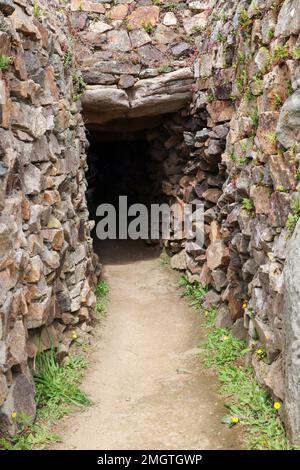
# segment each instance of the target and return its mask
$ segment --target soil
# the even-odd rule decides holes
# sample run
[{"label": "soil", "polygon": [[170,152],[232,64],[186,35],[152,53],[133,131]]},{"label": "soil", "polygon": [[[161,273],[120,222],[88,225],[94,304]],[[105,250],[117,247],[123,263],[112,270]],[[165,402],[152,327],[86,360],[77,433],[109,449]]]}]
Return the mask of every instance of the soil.
[{"label": "soil", "polygon": [[82,387],[93,401],[94,405],[63,420],[55,431],[62,436],[63,442],[57,445],[55,449],[138,450],[175,450],[242,449],[239,427],[229,429],[221,423],[221,418],[227,412],[218,394],[218,380],[204,368],[199,357],[199,346],[205,339],[205,331],[201,325],[201,315],[187,304],[186,299],[181,298],[178,286],[178,274],[162,264],[158,247],[149,247],[141,243],[124,241],[99,244],[98,250],[104,265],[104,277],[110,286],[108,316],[96,333],[95,342],[90,357],[90,366]]}]

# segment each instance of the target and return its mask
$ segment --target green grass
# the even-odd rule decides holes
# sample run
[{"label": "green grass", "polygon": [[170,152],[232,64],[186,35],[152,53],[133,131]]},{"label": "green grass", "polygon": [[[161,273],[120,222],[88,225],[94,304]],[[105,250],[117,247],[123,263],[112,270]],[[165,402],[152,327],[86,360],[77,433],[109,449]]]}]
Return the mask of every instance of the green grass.
[{"label": "green grass", "polygon": [[183,275],[180,279],[179,285],[182,289],[183,287],[183,292],[182,296],[190,299],[189,305],[194,307],[197,308],[201,308],[203,301],[204,296],[206,295],[208,291],[208,287],[204,286],[198,282],[190,283],[188,279],[184,276]]},{"label": "green grass", "polygon": [[248,211],[250,212],[254,210],[254,204],[252,200],[248,198],[244,198],[242,201],[242,207],[243,209]]},{"label": "green grass", "polygon": [[292,448],[285,435],[284,429],[281,423],[277,412],[274,408],[273,403],[267,392],[260,387],[254,375],[254,370],[250,367],[244,367],[243,362],[243,358],[248,351],[246,342],[239,340],[232,335],[228,329],[215,328],[208,334],[208,338],[204,347],[205,351],[204,356],[204,363],[206,367],[215,369],[221,383],[221,394],[229,400],[227,407],[231,416],[238,418],[240,424],[244,426],[244,438],[247,448],[259,450],[283,450]]},{"label": "green grass", "polygon": [[298,200],[295,200],[291,202],[291,212],[289,213],[286,225],[286,227],[291,234],[293,233],[300,218],[300,204]]},{"label": "green grass", "polygon": [[41,353],[37,356],[34,374],[36,389],[37,415],[35,424],[32,424],[30,419],[24,415],[15,417],[19,430],[15,436],[9,440],[4,438],[0,439],[0,448],[8,450],[36,450],[45,448],[49,443],[60,441],[60,437],[50,432],[51,426],[64,416],[72,411],[75,406],[85,407],[91,405],[92,403],[85,393],[80,390],[80,383],[87,365],[85,357],[81,355],[69,357],[63,364],[59,365],[56,358],[56,354],[54,350]]},{"label": "green grass", "polygon": [[101,319],[105,317],[107,313],[107,307],[109,290],[109,286],[106,281],[100,281],[97,286],[96,289],[96,296],[97,300],[96,305],[96,315],[98,319]]},{"label": "green grass", "polygon": [[0,54],[0,70],[4,71],[8,69],[12,62],[12,57]]},{"label": "green grass", "polygon": [[54,349],[37,356],[36,369],[34,376],[36,387],[36,396],[37,406],[41,408],[47,407],[55,419],[59,419],[70,411],[70,405],[85,406],[90,406],[91,402],[88,398],[85,393],[81,391],[78,385],[83,376],[83,372],[87,366],[87,362],[84,356],[79,355],[68,358],[62,365],[58,365]]},{"label": "green grass", "polygon": [[204,315],[205,325],[208,330],[207,339],[204,344],[200,344],[200,357],[206,367],[215,370],[221,383],[220,392],[226,402],[227,413],[221,421],[230,427],[234,425],[242,426],[242,435],[247,449],[266,450],[289,450],[293,448],[288,441],[284,429],[272,400],[266,391],[258,384],[252,367],[245,367],[245,356],[249,351],[246,341],[241,341],[231,334],[230,328],[215,328],[215,321],[218,310],[214,307],[204,310],[202,306],[203,297],[208,290],[199,283],[191,284],[185,276],[180,279],[180,286],[184,289],[183,295],[192,301],[192,305],[200,309]]}]

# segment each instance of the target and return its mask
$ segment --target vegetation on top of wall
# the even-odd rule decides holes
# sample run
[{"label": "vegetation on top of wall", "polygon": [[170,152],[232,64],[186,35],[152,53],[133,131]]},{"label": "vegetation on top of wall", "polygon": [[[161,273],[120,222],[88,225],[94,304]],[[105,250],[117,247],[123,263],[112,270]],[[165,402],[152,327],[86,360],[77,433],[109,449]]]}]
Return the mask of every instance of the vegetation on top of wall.
[{"label": "vegetation on top of wall", "polygon": [[[279,412],[282,403],[272,401],[269,395],[257,382],[253,368],[245,366],[245,357],[249,352],[246,342],[236,338],[228,328],[216,328],[215,323],[217,311],[215,307],[206,310],[202,308],[203,299],[208,290],[198,283],[192,285],[187,278],[182,277],[179,285],[184,288],[183,295],[190,299],[191,303],[204,315],[206,328],[208,328],[207,340],[200,346],[204,353],[200,353],[206,367],[215,370],[221,383],[220,392],[225,399],[228,412],[222,419],[223,424],[231,427],[235,425],[242,425],[245,444],[249,449],[266,450],[288,450],[293,448],[286,437],[284,429],[279,417]],[[263,361],[263,355],[259,358]]]}]

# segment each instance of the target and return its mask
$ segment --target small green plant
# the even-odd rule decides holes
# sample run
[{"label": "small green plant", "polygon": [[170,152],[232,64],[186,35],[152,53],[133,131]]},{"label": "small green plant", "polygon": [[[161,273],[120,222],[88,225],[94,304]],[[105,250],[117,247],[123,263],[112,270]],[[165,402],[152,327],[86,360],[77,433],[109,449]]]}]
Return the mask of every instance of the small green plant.
[{"label": "small green plant", "polygon": [[275,34],[274,30],[270,30],[268,33],[268,38],[271,42],[272,39],[274,39]]},{"label": "small green plant", "polygon": [[277,185],[276,187],[276,191],[282,192],[284,193],[288,193],[288,189],[286,188],[282,185]]},{"label": "small green plant", "polygon": [[243,9],[240,14],[239,23],[241,27],[242,30],[246,30],[250,28],[253,22],[251,18],[249,16],[246,9]]},{"label": "small green plant", "polygon": [[172,3],[167,3],[167,4],[163,6],[164,10],[170,11],[173,12],[177,10],[178,6],[176,3],[174,3],[170,2]]},{"label": "small green plant", "polygon": [[152,0],[152,3],[157,6],[163,5],[162,4],[162,0]]},{"label": "small green plant", "polygon": [[249,158],[247,157],[240,157],[237,162],[237,164],[239,167],[243,167],[245,165],[249,162]]},{"label": "small green plant", "polygon": [[65,69],[69,68],[72,65],[73,61],[73,55],[71,51],[69,50],[67,51],[66,51],[64,56],[63,63]]},{"label": "small green plant", "polygon": [[286,227],[290,233],[293,233],[300,218],[300,205],[299,200],[296,199],[291,202],[291,211],[289,215],[287,220]]},{"label": "small green plant", "polygon": [[142,25],[143,28],[146,33],[150,34],[154,31],[154,27],[151,22],[143,22]]},{"label": "small green plant", "polygon": [[278,109],[282,106],[283,100],[281,96],[277,94],[275,94],[273,98],[274,104],[277,110]]},{"label": "small green plant", "polygon": [[253,78],[253,81],[258,95],[261,95],[263,92],[264,83],[260,76],[255,75]]},{"label": "small green plant", "polygon": [[190,305],[196,308],[201,308],[204,296],[206,295],[208,291],[208,287],[203,285],[196,281],[196,282],[192,283],[184,276],[182,276],[180,280],[179,286],[183,288],[183,297],[186,297],[190,299]]},{"label": "small green plant", "polygon": [[267,356],[266,350],[263,348],[259,348],[256,350],[256,354],[260,360],[264,360]]},{"label": "small green plant", "polygon": [[268,140],[274,145],[276,145],[278,143],[278,139],[277,132],[274,131],[267,134],[267,136]]},{"label": "small green plant", "polygon": [[290,96],[292,95],[294,91],[293,89],[292,82],[291,80],[287,80],[286,83],[289,97]]},{"label": "small green plant", "polygon": [[81,74],[75,74],[73,77],[73,91],[74,89],[73,96],[73,100],[76,101],[80,100],[80,99],[86,90],[86,84]]},{"label": "small green plant", "polygon": [[217,34],[216,38],[218,42],[225,42],[226,39],[224,35],[220,30]]},{"label": "small green plant", "polygon": [[249,103],[253,100],[254,96],[252,93],[251,88],[249,87],[247,87],[245,91],[244,96],[247,102]]},{"label": "small green plant", "polygon": [[0,70],[4,71],[8,69],[12,62],[12,57],[0,54]]},{"label": "small green plant", "polygon": [[238,62],[241,64],[246,64],[249,60],[249,54],[248,54],[244,52],[240,52],[238,55]]},{"label": "small green plant", "polygon": [[245,342],[237,339],[231,334],[230,330],[221,328],[215,328],[209,333],[207,342],[204,345],[204,362],[206,367],[213,368],[218,374],[221,384],[221,394],[225,397],[227,402],[226,406],[230,414],[223,417],[221,422],[230,426],[238,423],[244,427],[244,437],[247,447],[251,449],[264,450],[287,450],[292,448],[289,443],[285,435],[284,429],[279,419],[278,414],[281,404],[277,402],[273,403],[267,392],[260,387],[255,378],[253,369],[249,367],[244,367],[241,363],[244,357],[249,351]]},{"label": "small green plant", "polygon": [[289,49],[288,45],[278,45],[274,47],[272,56],[273,60],[273,62],[284,60],[289,58]]},{"label": "small green plant", "polygon": [[207,309],[204,311],[205,325],[207,328],[211,328],[215,326],[215,323],[217,315],[217,309],[213,307],[209,309]]},{"label": "small green plant", "polygon": [[158,70],[159,74],[169,73],[172,72],[172,67],[168,65],[163,65],[165,66],[161,66]]},{"label": "small green plant", "polygon": [[293,55],[296,60],[300,60],[300,48],[296,47],[295,47],[293,51]]},{"label": "small green plant", "polygon": [[37,355],[36,368],[34,376],[36,387],[36,399],[38,407],[49,406],[58,418],[69,412],[68,406],[72,405],[83,406],[90,406],[91,402],[84,392],[81,391],[78,385],[82,376],[82,372],[87,366],[86,359],[82,356],[74,356],[69,358],[60,366],[57,361],[54,349]]},{"label": "small green plant", "polygon": [[57,362],[55,350],[51,350],[38,354],[34,374],[36,389],[37,413],[36,422],[32,424],[32,418],[23,415],[19,415],[15,410],[12,414],[12,418],[17,424],[18,431],[14,437],[10,439],[0,439],[0,449],[13,450],[37,450],[45,448],[48,443],[61,441],[60,437],[50,432],[49,427],[56,423],[60,419],[74,409],[74,407],[81,407],[90,406],[92,403],[85,393],[81,391],[79,385],[87,365],[85,357],[81,355],[68,357],[61,365]]},{"label": "small green plant", "polygon": [[39,5],[37,0],[35,0],[33,6],[33,13],[36,18],[39,18],[44,15],[44,11]]},{"label": "small green plant", "polygon": [[250,118],[254,127],[257,128],[259,123],[259,119],[258,108],[256,107],[250,114]]},{"label": "small green plant", "polygon": [[97,298],[96,305],[96,311],[97,317],[102,318],[106,315],[107,311],[107,306],[109,290],[109,286],[106,281],[101,280],[98,284],[96,288],[96,300]]},{"label": "small green plant", "polygon": [[199,34],[203,32],[203,28],[200,26],[195,26],[192,28],[192,32],[194,33],[198,33]]},{"label": "small green plant", "polygon": [[242,70],[239,74],[236,79],[236,85],[240,93],[242,93],[243,92],[248,81],[248,76],[246,70]]},{"label": "small green plant", "polygon": [[254,206],[253,201],[249,198],[244,198],[242,201],[242,207],[243,209],[248,211],[251,212],[254,210]]}]

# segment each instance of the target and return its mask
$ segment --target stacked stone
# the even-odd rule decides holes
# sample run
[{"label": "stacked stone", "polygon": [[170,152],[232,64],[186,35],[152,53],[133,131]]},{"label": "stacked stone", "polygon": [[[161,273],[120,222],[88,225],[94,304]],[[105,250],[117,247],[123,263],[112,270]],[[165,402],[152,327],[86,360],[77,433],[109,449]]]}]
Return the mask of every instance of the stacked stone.
[{"label": "stacked stone", "polygon": [[29,365],[39,351],[57,345],[61,358],[65,357],[75,337],[85,341],[95,301],[94,287],[97,270],[90,235],[91,226],[85,201],[86,137],[78,103],[74,102],[73,79],[76,72],[73,66],[72,52],[65,24],[67,19],[58,10],[59,2],[39,2],[39,9],[33,9],[33,2],[20,1],[0,1],[0,56],[1,60],[0,83],[0,258],[0,429],[2,433],[14,433],[13,412],[34,416],[35,410],[33,382]]},{"label": "stacked stone", "polygon": [[[206,242],[204,252],[198,251],[190,262],[189,244],[184,240],[179,243],[185,249],[173,258],[173,265],[182,269],[186,267],[189,276],[196,274],[196,279],[213,287],[215,294],[209,293],[206,305],[219,304],[217,326],[230,326],[238,337],[243,338],[248,335],[252,352],[252,362],[259,380],[277,399],[284,400],[282,353],[283,292],[284,288],[283,269],[286,256],[286,247],[295,223],[299,217],[299,116],[299,111],[300,7],[297,1],[245,1],[227,2],[218,0],[209,3],[213,8],[197,45],[201,53],[194,63],[197,82],[194,104],[194,116],[203,116],[205,107],[208,115],[206,128],[186,137],[187,144],[200,147],[201,160],[207,164],[207,152],[213,149],[207,175],[200,176],[193,172],[191,180],[183,179],[182,184],[188,183],[181,192],[182,201],[189,202],[200,185],[202,193],[197,193],[206,205]],[[207,200],[210,173],[224,183],[219,195],[216,189],[212,192],[214,200]],[[225,151],[220,158],[228,126],[230,119]],[[220,128],[222,136],[216,140]],[[198,265],[192,268],[195,259]]]},{"label": "stacked stone", "polygon": [[192,41],[187,41],[186,30],[191,11],[185,7],[187,2],[181,2],[177,0],[169,4],[163,2],[147,0],[137,0],[98,2],[71,0],[71,20],[72,28],[78,41],[77,48],[77,55],[86,83],[93,85],[115,85],[122,89],[131,88],[138,80],[157,76],[168,71],[174,71],[186,66],[186,58],[195,50]]}]

